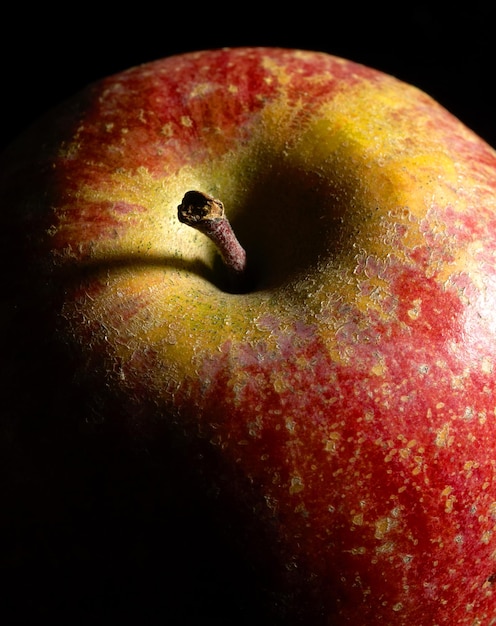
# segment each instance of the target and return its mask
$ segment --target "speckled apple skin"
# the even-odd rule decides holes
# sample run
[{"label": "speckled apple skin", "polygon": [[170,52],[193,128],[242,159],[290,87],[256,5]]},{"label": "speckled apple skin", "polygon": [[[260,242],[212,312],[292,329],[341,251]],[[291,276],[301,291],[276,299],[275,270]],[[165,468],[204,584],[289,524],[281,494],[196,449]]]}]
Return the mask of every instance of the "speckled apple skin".
[{"label": "speckled apple skin", "polygon": [[[137,67],[92,85],[35,127],[4,156],[0,181],[4,224],[13,214],[21,225],[23,255],[31,262],[28,288],[43,295],[45,315],[56,325],[58,340],[73,353],[76,379],[92,378],[102,417],[119,423],[135,437],[163,421],[182,434],[200,473],[240,510],[253,532],[251,552],[258,553],[293,606],[287,619],[308,625],[485,626],[496,623],[496,365],[496,153],[426,94],[378,71],[321,53],[262,48],[221,50],[177,56]],[[199,189],[221,199],[252,264],[254,287],[248,294],[227,293],[212,244],[176,220],[176,209],[187,189]]]}]

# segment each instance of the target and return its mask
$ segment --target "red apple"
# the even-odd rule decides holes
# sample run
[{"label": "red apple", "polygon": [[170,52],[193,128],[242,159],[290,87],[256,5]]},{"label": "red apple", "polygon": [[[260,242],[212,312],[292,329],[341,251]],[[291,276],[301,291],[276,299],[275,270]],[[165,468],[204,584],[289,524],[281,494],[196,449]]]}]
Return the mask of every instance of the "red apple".
[{"label": "red apple", "polygon": [[[14,469],[8,476],[16,488],[29,484],[28,473],[58,478],[66,463],[73,477],[82,457],[63,450],[97,449],[98,466],[114,476],[114,457],[131,444],[146,447],[178,493],[179,456],[218,499],[218,523],[233,525],[289,625],[488,625],[496,623],[496,375],[496,153],[424,92],[378,71],[322,53],[260,48],[219,50],[182,55],[139,66],[90,86],[26,133],[2,157],[0,175],[5,291],[10,294],[3,380],[9,380],[4,428]],[[188,190],[199,190],[220,200],[247,255],[251,284],[244,291],[229,288],[216,248],[207,237],[177,220],[177,208]],[[72,502],[98,482],[87,457]],[[59,490],[49,504],[63,509]]]}]

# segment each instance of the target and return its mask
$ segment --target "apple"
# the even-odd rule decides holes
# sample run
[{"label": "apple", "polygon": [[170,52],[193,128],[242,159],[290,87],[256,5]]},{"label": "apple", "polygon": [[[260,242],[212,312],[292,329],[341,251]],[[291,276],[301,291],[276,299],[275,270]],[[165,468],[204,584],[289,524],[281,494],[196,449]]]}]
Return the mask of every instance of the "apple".
[{"label": "apple", "polygon": [[[3,291],[6,295],[2,380],[6,382],[3,445],[12,469],[2,480],[11,487],[8,502],[43,518],[43,509],[63,522],[68,508],[77,516],[94,506],[91,492],[107,480],[108,493],[131,457],[130,476],[147,456],[151,476],[164,472],[163,510],[168,520],[204,489],[220,534],[233,534],[285,625],[488,625],[496,623],[496,152],[427,94],[397,79],[359,64],[319,52],[265,48],[236,48],[187,53],[138,66],[93,84],[35,124],[1,156]],[[231,234],[216,242],[177,218],[189,192],[199,193]],[[181,486],[182,475],[199,487]]]}]

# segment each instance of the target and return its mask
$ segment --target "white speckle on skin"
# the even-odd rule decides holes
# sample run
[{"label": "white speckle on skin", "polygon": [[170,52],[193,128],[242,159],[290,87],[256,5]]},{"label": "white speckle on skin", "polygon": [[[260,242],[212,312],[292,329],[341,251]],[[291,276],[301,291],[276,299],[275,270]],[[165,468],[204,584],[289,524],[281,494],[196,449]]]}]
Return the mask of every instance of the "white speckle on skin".
[{"label": "white speckle on skin", "polygon": [[437,431],[436,435],[435,442],[438,447],[449,447],[453,443],[454,437],[449,435],[450,431],[450,423],[446,423]]},{"label": "white speckle on skin", "polygon": [[161,134],[168,138],[171,138],[174,134],[172,123],[168,123],[164,124],[161,129]]},{"label": "white speckle on skin", "polygon": [[413,320],[417,320],[420,315],[421,311],[421,304],[422,302],[420,298],[416,299],[412,302],[412,308],[408,310],[408,313],[409,317]]},{"label": "white speckle on skin", "polygon": [[484,357],[482,360],[481,364],[481,368],[482,372],[488,374],[492,373],[493,369],[493,366],[492,361],[490,357]]}]

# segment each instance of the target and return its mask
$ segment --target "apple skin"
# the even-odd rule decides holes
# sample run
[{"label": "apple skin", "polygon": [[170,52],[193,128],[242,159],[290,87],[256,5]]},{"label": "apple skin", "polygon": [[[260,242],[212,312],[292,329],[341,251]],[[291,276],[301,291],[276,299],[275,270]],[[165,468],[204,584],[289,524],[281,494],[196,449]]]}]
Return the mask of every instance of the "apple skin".
[{"label": "apple skin", "polygon": [[[490,625],[496,620],[496,371],[496,155],[494,150],[423,92],[375,70],[322,53],[266,48],[242,48],[193,53],[148,63],[93,84],[30,129],[2,155],[0,174],[4,284],[8,299],[3,378],[9,382],[3,432],[16,433],[37,424],[28,449],[33,452],[45,427],[57,443],[45,443],[63,464],[56,433],[70,431],[72,439],[94,439],[101,422],[108,428],[99,455],[104,463],[106,445],[150,445],[158,456],[170,454],[171,441],[183,450],[190,468],[216,497],[224,520],[237,520],[239,537],[272,591],[287,624]],[[247,294],[228,293],[215,251],[205,237],[177,222],[176,207],[188,189],[200,189],[221,199],[252,264],[254,286]],[[32,394],[22,394],[26,379],[31,381]]]}]

